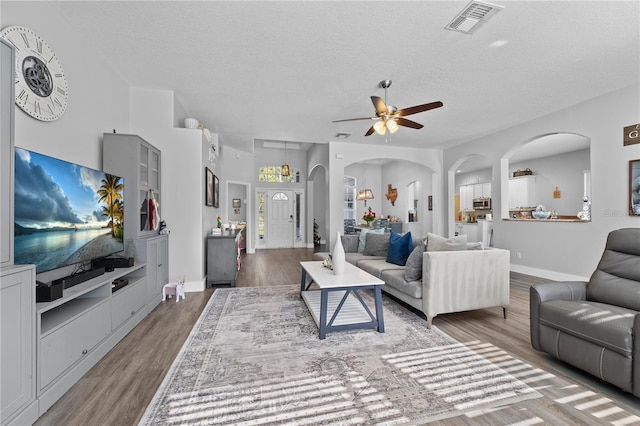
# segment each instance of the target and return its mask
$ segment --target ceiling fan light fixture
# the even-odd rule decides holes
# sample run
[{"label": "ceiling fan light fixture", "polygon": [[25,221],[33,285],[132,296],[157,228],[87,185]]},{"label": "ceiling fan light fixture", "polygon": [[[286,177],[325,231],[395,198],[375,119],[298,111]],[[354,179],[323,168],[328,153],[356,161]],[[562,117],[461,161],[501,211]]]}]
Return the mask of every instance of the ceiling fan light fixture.
[{"label": "ceiling fan light fixture", "polygon": [[381,120],[379,121],[377,121],[373,126],[375,132],[381,135],[383,135],[386,133],[386,129],[385,122]]},{"label": "ceiling fan light fixture", "polygon": [[392,134],[396,132],[397,131],[399,126],[398,125],[396,121],[392,119],[388,119],[390,120],[387,120],[386,125],[387,128]]}]

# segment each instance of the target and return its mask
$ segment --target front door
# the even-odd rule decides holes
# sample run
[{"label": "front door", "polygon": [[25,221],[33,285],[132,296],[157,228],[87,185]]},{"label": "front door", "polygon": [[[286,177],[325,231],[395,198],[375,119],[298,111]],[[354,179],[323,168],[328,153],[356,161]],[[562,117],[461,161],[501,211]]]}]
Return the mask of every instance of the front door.
[{"label": "front door", "polygon": [[294,223],[293,210],[294,202],[293,191],[271,190],[268,193],[268,215],[267,244],[269,248],[289,248],[293,247],[293,237]]}]

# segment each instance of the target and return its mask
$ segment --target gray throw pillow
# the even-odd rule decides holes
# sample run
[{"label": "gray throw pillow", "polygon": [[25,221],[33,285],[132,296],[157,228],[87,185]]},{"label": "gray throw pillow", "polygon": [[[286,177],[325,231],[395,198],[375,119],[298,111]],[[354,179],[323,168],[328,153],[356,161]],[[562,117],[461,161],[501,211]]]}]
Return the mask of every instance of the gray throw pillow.
[{"label": "gray throw pillow", "polygon": [[427,246],[426,251],[453,251],[466,250],[467,239],[467,235],[462,235],[450,238],[450,239],[430,233],[428,233],[427,242]]},{"label": "gray throw pillow", "polygon": [[354,253],[358,251],[358,249],[359,239],[357,235],[343,235],[342,234],[341,239],[345,253]]},{"label": "gray throw pillow", "polygon": [[425,247],[424,244],[418,244],[413,250],[409,256],[406,262],[405,267],[405,281],[417,281],[422,279],[423,259],[423,255]]},{"label": "gray throw pillow", "polygon": [[369,232],[366,236],[365,246],[363,254],[366,256],[379,256],[386,257],[389,245],[389,241],[390,235],[389,233],[378,234],[373,232]]},{"label": "gray throw pillow", "polygon": [[363,253],[364,251],[365,246],[366,236],[368,233],[373,233],[380,234],[384,233],[384,228],[379,228],[377,229],[361,229],[361,231],[359,235],[359,239],[358,252]]}]

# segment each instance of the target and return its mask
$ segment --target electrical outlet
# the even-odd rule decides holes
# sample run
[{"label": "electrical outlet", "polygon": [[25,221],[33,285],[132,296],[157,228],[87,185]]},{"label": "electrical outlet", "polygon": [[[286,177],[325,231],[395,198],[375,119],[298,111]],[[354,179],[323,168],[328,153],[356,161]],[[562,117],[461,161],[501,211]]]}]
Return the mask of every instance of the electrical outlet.
[{"label": "electrical outlet", "polygon": [[521,260],[522,256],[521,252],[517,252],[516,255],[519,260],[520,258]]}]

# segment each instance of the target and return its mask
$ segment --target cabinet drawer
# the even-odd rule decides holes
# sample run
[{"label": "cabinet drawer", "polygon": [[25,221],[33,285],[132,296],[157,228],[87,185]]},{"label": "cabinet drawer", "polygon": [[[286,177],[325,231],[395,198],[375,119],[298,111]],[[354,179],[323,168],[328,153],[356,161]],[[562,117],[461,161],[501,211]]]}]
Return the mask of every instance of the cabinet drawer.
[{"label": "cabinet drawer", "polygon": [[101,341],[110,334],[111,330],[110,310],[108,301],[105,301],[42,339],[39,357],[40,361],[40,374],[39,389],[43,389],[68,368],[82,357]]},{"label": "cabinet drawer", "polygon": [[146,303],[147,286],[146,279],[141,279],[117,291],[111,300],[111,324],[112,330],[114,330],[121,326],[125,321],[137,313]]}]

